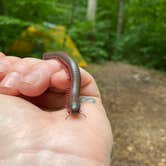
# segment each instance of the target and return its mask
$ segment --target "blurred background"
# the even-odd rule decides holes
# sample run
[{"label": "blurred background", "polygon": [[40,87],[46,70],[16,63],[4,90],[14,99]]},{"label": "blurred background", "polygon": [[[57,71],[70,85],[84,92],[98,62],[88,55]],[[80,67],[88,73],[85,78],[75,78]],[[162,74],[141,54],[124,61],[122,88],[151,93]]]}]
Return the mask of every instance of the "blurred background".
[{"label": "blurred background", "polygon": [[113,128],[114,142],[114,151],[112,163],[113,166],[166,166],[166,125],[165,121],[166,117],[166,53],[166,0],[83,0],[20,0],[0,0],[0,51],[8,55],[13,55],[23,57],[31,56],[37,58],[41,58],[42,54],[47,51],[53,51],[64,50],[74,59],[78,62],[79,66],[86,68],[95,77],[101,91],[104,105]]}]

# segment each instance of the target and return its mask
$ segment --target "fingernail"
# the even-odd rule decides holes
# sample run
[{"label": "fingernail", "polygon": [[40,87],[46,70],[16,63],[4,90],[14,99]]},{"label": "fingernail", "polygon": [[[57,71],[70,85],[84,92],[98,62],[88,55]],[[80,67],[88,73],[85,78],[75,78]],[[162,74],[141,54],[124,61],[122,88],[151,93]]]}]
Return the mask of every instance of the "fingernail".
[{"label": "fingernail", "polygon": [[6,87],[16,87],[20,79],[20,74],[17,72],[12,72],[8,74],[7,74],[3,80],[1,82],[1,86]]},{"label": "fingernail", "polygon": [[38,70],[36,70],[32,72],[27,75],[28,76],[23,77],[22,81],[26,83],[33,84],[38,81],[40,80],[41,76],[41,72]]}]

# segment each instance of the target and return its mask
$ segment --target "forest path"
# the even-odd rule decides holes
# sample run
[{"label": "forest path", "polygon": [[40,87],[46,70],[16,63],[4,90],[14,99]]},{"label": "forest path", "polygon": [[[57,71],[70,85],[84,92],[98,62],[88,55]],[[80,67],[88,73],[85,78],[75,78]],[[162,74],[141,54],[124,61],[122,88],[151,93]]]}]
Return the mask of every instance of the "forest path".
[{"label": "forest path", "polygon": [[93,64],[89,66],[89,70],[96,79],[101,91],[104,105],[106,109],[108,116],[112,126],[114,139],[114,149],[112,166],[166,166],[166,73],[162,73],[157,71],[145,69],[140,67],[133,66],[128,64],[116,63],[107,62],[106,64],[94,65]]}]

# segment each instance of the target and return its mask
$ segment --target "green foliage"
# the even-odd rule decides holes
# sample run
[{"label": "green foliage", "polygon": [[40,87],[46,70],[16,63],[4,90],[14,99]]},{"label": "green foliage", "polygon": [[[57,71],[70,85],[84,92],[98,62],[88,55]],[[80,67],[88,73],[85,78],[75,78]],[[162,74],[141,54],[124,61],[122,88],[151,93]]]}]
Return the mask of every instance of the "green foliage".
[{"label": "green foliage", "polygon": [[4,16],[0,16],[0,37],[1,35],[0,42],[0,50],[6,52],[7,52],[6,48],[10,45],[14,38],[15,40],[23,29],[24,28],[29,25],[30,25],[30,23],[22,21],[18,19],[10,17]]},{"label": "green foliage", "polygon": [[[78,16],[78,17],[75,18],[75,24],[71,27],[70,31],[69,31],[74,40],[77,44],[80,51],[85,58],[87,60],[91,62],[98,62],[102,60],[105,60],[110,58],[110,53],[109,53],[112,48],[112,46],[110,46],[111,25],[110,18],[110,10],[111,5],[108,6],[108,1],[104,1],[107,3],[103,3],[99,0],[98,3],[98,8],[95,22],[87,22],[85,19],[86,14],[87,0],[86,3],[82,1],[82,6],[84,6],[84,11],[83,9],[81,10],[82,7],[78,6],[77,5],[77,9],[74,14]],[[80,15],[85,17],[84,18],[80,17],[79,18]],[[77,3],[77,4],[81,3],[81,1]],[[105,8],[107,9],[105,11],[104,7]],[[85,20],[84,22],[81,20]],[[109,47],[108,45],[109,42]]]},{"label": "green foliage", "polygon": [[4,10],[4,12],[9,16],[13,16],[11,17],[17,18],[21,20],[33,22],[40,23],[38,22],[43,22],[43,20],[52,19],[50,16],[55,17],[55,15],[50,15],[50,13],[52,14],[56,10],[55,5],[55,1],[53,0],[45,0],[47,1],[37,0],[33,1],[33,0],[10,0],[6,1],[8,2],[4,1],[3,6],[5,6],[6,13]]},{"label": "green foliage", "polygon": [[79,48],[83,56],[84,54],[85,59],[92,62],[97,62],[103,59],[109,58],[105,48],[105,43],[107,36],[104,32],[104,30],[102,34],[103,26],[105,26],[105,24],[103,23],[97,25],[93,31],[91,23],[85,22],[83,23],[79,23],[72,28],[70,32],[71,35],[76,42]]},{"label": "green foliage", "polygon": [[119,60],[124,60],[135,64],[144,65],[148,67],[152,67],[158,69],[162,69],[166,70],[166,35],[166,23],[163,21],[166,20],[166,15],[165,11],[166,7],[166,1],[160,0],[156,0],[152,1],[148,0],[137,0],[131,1],[127,4],[126,11],[126,17],[127,19],[125,25],[125,29],[124,33],[115,43],[115,53],[112,59]]},{"label": "green foliage", "polygon": [[10,1],[1,0],[0,3],[0,30],[1,28],[0,35],[1,35],[0,42],[0,50],[6,53],[8,53],[8,48],[14,40],[18,39],[23,30],[25,30],[28,26],[33,25],[36,23],[41,23],[46,20],[54,20],[56,16],[56,11],[55,2],[57,1],[51,0],[44,1],[40,0],[34,0],[36,1],[30,0],[8,0]]},{"label": "green foliage", "polygon": [[[165,56],[166,48],[166,0],[128,0],[124,1],[124,17],[123,32],[118,39],[116,34],[118,11],[118,0],[98,0],[98,4],[95,22],[87,22],[86,19],[87,1],[77,0],[49,0],[45,1],[41,0],[7,0],[9,1],[0,0],[0,36],[1,34],[0,43],[0,50],[6,53],[8,52],[8,46],[19,37],[23,30],[25,30],[28,26],[45,22],[50,22],[59,25],[63,25],[67,27],[67,33],[69,33],[76,43],[80,51],[88,61],[98,62],[104,59],[120,60],[135,64],[142,65],[149,67],[166,70],[166,54]],[[41,47],[42,40],[40,39],[35,39]],[[51,47],[56,47],[54,43]]]}]

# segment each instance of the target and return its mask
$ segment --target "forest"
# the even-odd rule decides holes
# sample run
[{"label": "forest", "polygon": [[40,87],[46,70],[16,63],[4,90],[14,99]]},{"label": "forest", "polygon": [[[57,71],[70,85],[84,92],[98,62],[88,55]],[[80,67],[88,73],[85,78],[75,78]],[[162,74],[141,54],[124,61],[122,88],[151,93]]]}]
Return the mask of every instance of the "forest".
[{"label": "forest", "polygon": [[[45,1],[39,0],[34,1],[30,0],[7,0],[9,1],[1,0],[0,3],[0,51],[4,52],[7,54],[15,54],[18,56],[27,56],[25,55],[20,55],[11,49],[11,44],[19,38],[24,30],[31,26],[37,26],[42,31],[47,31],[49,28],[43,27],[44,23],[64,26],[66,28],[65,33],[69,35],[74,41],[79,50],[79,51],[87,62],[98,62],[110,60],[113,61],[122,61],[126,63],[130,63],[160,70],[166,70],[166,23],[166,1],[164,0],[117,0],[91,0],[87,1],[77,0],[49,0]],[[29,56],[40,57],[41,52],[51,50],[66,49],[52,41],[53,45],[50,44],[42,46],[44,35],[33,36],[32,34],[30,41],[38,43],[38,49],[28,54]],[[51,38],[49,35],[46,37]]]}]

